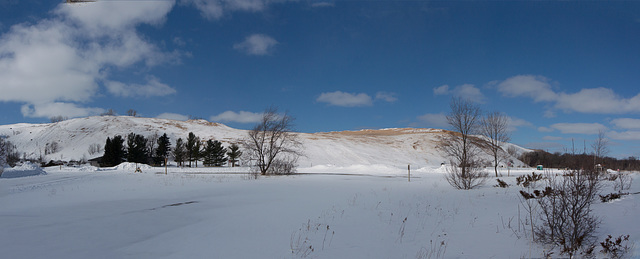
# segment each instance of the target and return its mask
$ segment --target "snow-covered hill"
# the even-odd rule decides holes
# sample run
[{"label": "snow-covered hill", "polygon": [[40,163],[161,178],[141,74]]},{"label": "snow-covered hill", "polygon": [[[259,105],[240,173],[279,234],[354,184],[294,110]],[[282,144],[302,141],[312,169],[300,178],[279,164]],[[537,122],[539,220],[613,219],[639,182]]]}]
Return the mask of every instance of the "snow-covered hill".
[{"label": "snow-covered hill", "polygon": [[[167,134],[173,142],[180,137],[185,139],[190,131],[204,140],[213,139],[221,141],[225,146],[239,142],[248,135],[246,130],[234,129],[219,123],[214,123],[202,120],[178,121],[174,120],[123,116],[95,116],[45,124],[24,124],[0,125],[0,134],[5,136],[30,158],[44,156],[46,160],[82,160],[101,156],[102,152],[89,155],[89,146],[97,144],[103,147],[107,137],[128,134],[132,132],[146,136]],[[414,168],[438,166],[448,160],[436,148],[437,141],[447,131],[438,129],[396,129],[349,131],[321,133],[298,133],[304,145],[304,156],[299,161],[300,167],[324,166],[383,165],[391,167],[404,168],[410,163]],[[45,156],[45,147],[56,141],[59,147],[57,152]],[[526,149],[510,144],[503,145],[504,150],[513,145],[519,153],[526,152]],[[511,157],[517,167],[522,163],[515,158]]]}]

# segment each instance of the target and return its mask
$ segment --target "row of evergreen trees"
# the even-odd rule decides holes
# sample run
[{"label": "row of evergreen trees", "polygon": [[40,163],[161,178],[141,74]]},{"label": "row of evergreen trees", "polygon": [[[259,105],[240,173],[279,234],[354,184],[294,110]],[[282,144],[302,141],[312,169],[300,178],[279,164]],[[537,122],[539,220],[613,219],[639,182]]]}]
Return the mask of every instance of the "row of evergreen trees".
[{"label": "row of evergreen trees", "polygon": [[175,147],[172,149],[170,140],[166,133],[156,139],[149,139],[139,134],[131,133],[127,136],[125,149],[125,140],[122,136],[117,135],[112,138],[107,138],[101,163],[102,166],[114,166],[126,161],[130,162],[141,163],[156,165],[163,165],[171,155],[174,160],[179,166],[183,166],[187,160],[190,168],[194,161],[196,167],[199,160],[201,160],[205,166],[222,166],[228,161],[232,166],[236,166],[242,153],[239,149],[239,145],[233,144],[228,149],[223,147],[221,142],[216,140],[209,140],[204,143],[192,132],[190,132],[186,141],[181,138],[177,138]]}]

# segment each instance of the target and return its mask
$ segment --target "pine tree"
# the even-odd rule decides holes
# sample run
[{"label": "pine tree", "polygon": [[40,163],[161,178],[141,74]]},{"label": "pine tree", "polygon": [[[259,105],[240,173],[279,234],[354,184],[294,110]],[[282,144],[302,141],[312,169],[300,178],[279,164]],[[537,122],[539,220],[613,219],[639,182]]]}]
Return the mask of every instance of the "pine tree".
[{"label": "pine tree", "polygon": [[147,140],[144,136],[133,133],[130,133],[127,138],[128,151],[127,158],[127,162],[142,163],[147,163],[149,155],[147,148]]},{"label": "pine tree", "polygon": [[158,146],[155,153],[157,159],[164,165],[166,165],[167,158],[171,150],[170,142],[170,138],[168,137],[166,133],[165,133],[160,137],[157,139]]},{"label": "pine tree", "polygon": [[213,165],[218,167],[223,166],[227,159],[225,156],[226,152],[227,152],[226,148],[223,147],[221,142],[216,140],[214,141],[213,142],[213,155],[212,155],[214,158]]},{"label": "pine tree", "polygon": [[187,152],[185,148],[185,145],[182,138],[178,138],[176,141],[176,145],[173,151],[174,160],[181,166],[182,166]]},{"label": "pine tree", "polygon": [[200,141],[197,140],[197,138],[193,132],[189,132],[188,138],[187,139],[186,148],[187,154],[187,158],[189,162],[189,167],[191,167],[191,163],[194,159],[194,151],[196,143]]},{"label": "pine tree", "polygon": [[230,162],[232,167],[235,167],[238,160],[242,154],[243,153],[239,150],[239,146],[238,145],[234,143],[229,147],[229,151],[227,153],[229,163]]},{"label": "pine tree", "polygon": [[126,154],[123,143],[124,143],[124,139],[119,135],[117,135],[112,138],[114,139],[107,138],[104,150],[104,154],[101,161],[101,165],[109,167],[111,166],[115,166],[119,164],[124,161]]},{"label": "pine tree", "polygon": [[199,137],[196,137],[196,141],[192,151],[192,155],[195,162],[195,167],[198,167],[198,162],[203,155],[204,151],[204,147],[203,147]]},{"label": "pine tree", "polygon": [[202,163],[206,166],[223,166],[227,159],[225,156],[226,148],[223,147],[221,142],[216,140],[214,141],[208,140],[204,149],[203,156],[204,159]]},{"label": "pine tree", "polygon": [[206,144],[203,151],[203,165],[208,166],[212,166],[214,163],[214,145],[212,140],[208,140],[206,143]]}]

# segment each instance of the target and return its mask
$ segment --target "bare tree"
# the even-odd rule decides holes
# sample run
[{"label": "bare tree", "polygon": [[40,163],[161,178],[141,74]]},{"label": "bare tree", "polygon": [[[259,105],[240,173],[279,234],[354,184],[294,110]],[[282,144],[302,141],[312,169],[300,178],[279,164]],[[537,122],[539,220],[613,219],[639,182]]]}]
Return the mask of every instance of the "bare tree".
[{"label": "bare tree", "polygon": [[0,136],[0,175],[1,175],[3,171],[5,166],[8,164],[7,161],[8,155],[9,153],[8,146],[11,144],[7,141],[5,141],[4,136]]},{"label": "bare tree", "polygon": [[58,115],[60,116],[54,116],[50,117],[50,121],[51,123],[55,123],[64,121],[68,119],[69,118],[64,116]]},{"label": "bare tree", "polygon": [[597,160],[598,158],[602,158],[608,154],[609,152],[608,145],[609,141],[608,140],[605,136],[605,134],[604,130],[599,130],[596,140],[595,139],[591,146],[593,148],[594,154],[594,167],[596,163],[597,165]]},{"label": "bare tree", "polygon": [[270,174],[290,174],[295,172],[297,160],[301,154],[300,150],[302,146],[296,134],[292,132],[294,118],[287,114],[279,115],[276,107],[270,107],[263,113],[262,120],[249,131],[248,137],[243,144],[254,169],[263,175]]},{"label": "bare tree", "polygon": [[88,152],[90,156],[91,155],[97,154],[102,152],[102,148],[100,144],[94,143],[95,144],[91,144],[88,148]]},{"label": "bare tree", "polygon": [[100,116],[115,116],[116,114],[116,112],[112,109],[111,108],[106,111],[100,114]]},{"label": "bare tree", "polygon": [[480,128],[482,135],[488,138],[489,142],[489,151],[493,158],[494,166],[495,176],[498,177],[498,164],[501,158],[504,151],[499,144],[510,141],[510,136],[508,128],[509,121],[508,117],[504,114],[499,112],[491,112],[484,117],[481,122],[481,128]]},{"label": "bare tree", "polygon": [[447,181],[455,187],[459,189],[471,189],[483,183],[487,175],[478,169],[479,165],[478,156],[479,150],[474,137],[472,135],[477,133],[479,127],[481,114],[480,108],[467,100],[460,98],[453,98],[450,104],[451,111],[446,117],[448,123],[451,127],[453,131],[442,140],[439,147],[451,158],[450,167],[446,176]]},{"label": "bare tree", "polygon": [[129,116],[136,117],[137,115],[137,111],[133,109],[129,109],[127,112],[128,117]]}]

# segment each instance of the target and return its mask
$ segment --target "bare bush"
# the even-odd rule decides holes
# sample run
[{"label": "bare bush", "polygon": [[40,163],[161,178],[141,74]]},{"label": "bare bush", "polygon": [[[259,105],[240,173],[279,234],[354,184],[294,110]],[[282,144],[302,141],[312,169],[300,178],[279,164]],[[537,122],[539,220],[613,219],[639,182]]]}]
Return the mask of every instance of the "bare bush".
[{"label": "bare bush", "polygon": [[624,173],[620,172],[622,173],[619,173],[614,181],[614,190],[621,192],[625,190],[630,190],[631,186],[633,180],[629,174]]},{"label": "bare bush", "polygon": [[482,168],[475,166],[466,166],[466,172],[463,171],[462,167],[458,166],[452,162],[446,169],[445,179],[451,184],[454,188],[464,190],[469,190],[478,187],[482,185],[487,181],[488,173],[484,172]]},{"label": "bare bush", "polygon": [[537,199],[540,210],[538,217],[543,223],[536,226],[535,231],[536,241],[556,247],[559,247],[561,254],[568,254],[571,258],[575,255],[584,247],[592,247],[595,242],[595,233],[600,221],[596,216],[592,215],[591,205],[598,196],[600,185],[598,180],[592,177],[593,173],[582,170],[575,170],[565,173],[564,177],[550,174],[546,176],[548,184],[547,189]]},{"label": "bare bush", "polygon": [[600,242],[602,249],[600,252],[613,258],[623,258],[630,251],[632,247],[628,246],[629,235],[622,235],[614,239],[611,235],[608,235],[604,242]]}]

